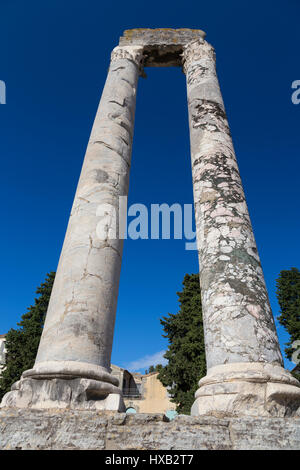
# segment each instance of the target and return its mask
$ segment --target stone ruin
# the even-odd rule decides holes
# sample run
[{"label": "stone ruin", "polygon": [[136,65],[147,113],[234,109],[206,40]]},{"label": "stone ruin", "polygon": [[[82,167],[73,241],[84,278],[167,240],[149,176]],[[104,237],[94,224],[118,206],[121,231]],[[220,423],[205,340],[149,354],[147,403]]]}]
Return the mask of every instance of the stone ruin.
[{"label": "stone ruin", "polygon": [[119,197],[128,195],[128,189],[138,78],[144,75],[144,67],[158,67],[173,66],[181,67],[186,76],[195,213],[207,365],[207,375],[200,380],[191,412],[192,416],[206,415],[240,417],[299,417],[300,395],[300,384],[284,367],[277,334],[251,224],[216,71],[215,50],[205,39],[205,34],[202,30],[182,29],[134,29],[125,31],[117,47],[113,49],[107,78],[90,137],[70,217],[37,356],[34,367],[24,372],[21,378],[3,398],[2,408],[51,409],[124,411],[122,393],[117,380],[111,373],[110,364],[123,245],[123,238],[99,240],[96,231],[98,221],[97,208],[102,204],[109,204],[119,211]]}]

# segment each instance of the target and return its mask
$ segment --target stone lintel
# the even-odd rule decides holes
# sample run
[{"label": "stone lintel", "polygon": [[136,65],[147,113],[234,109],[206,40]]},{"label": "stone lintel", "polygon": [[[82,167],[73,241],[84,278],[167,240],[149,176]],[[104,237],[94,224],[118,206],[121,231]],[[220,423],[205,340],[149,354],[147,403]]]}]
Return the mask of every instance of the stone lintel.
[{"label": "stone lintel", "polygon": [[180,28],[181,29],[163,28],[158,28],[154,29],[146,28],[136,28],[138,29],[125,30],[119,42],[119,46],[129,46],[138,45],[143,46],[145,59],[144,62],[144,66],[160,67],[177,66],[181,66],[182,62],[181,55],[183,51],[183,47],[190,42],[199,38],[204,39],[206,34],[204,31],[196,29]]}]

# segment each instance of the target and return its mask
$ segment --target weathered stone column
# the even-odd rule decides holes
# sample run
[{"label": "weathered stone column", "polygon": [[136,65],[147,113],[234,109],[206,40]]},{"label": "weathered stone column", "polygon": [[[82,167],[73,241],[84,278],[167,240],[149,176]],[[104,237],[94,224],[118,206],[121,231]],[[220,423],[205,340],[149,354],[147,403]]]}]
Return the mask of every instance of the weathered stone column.
[{"label": "weathered stone column", "polygon": [[[114,231],[115,218],[118,222],[119,196],[127,196],[128,192],[137,85],[141,64],[143,50],[141,46],[115,47],[112,53],[110,66],[106,82],[94,123],[70,217],[40,344],[34,368],[23,373],[22,380],[14,385],[14,390],[5,396],[1,406],[47,407],[64,406],[122,410],[123,403],[117,379],[110,374],[110,364],[122,254],[123,240]],[[99,222],[106,236],[99,237]]]},{"label": "weathered stone column", "polygon": [[249,216],[215,68],[215,55],[213,47],[201,38],[184,46],[183,61],[187,82],[190,135],[197,241],[199,254],[200,276],[207,365],[208,369],[207,376],[200,380],[195,402],[192,408],[193,415],[221,412],[226,414],[273,415],[293,414],[300,402],[300,383],[284,370],[275,326]]}]

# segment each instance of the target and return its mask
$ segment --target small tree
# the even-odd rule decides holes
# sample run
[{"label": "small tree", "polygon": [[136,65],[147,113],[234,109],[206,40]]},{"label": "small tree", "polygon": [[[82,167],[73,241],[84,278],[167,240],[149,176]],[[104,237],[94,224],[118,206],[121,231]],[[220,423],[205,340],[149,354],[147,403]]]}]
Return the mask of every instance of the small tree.
[{"label": "small tree", "polygon": [[6,362],[5,367],[0,378],[0,401],[6,392],[10,391],[12,384],[20,379],[21,374],[26,370],[32,368],[34,364],[47,310],[50,297],[55,276],[55,272],[50,272],[46,277],[45,282],[40,285],[35,292],[40,296],[35,299],[34,305],[29,307],[27,313],[22,315],[21,320],[17,325],[21,328],[15,329],[10,329],[6,336]]},{"label": "small tree", "polygon": [[154,366],[152,365],[150,365],[148,370],[145,370],[145,374],[147,374],[155,372],[160,372],[163,367],[161,364],[158,364]]},{"label": "small tree", "polygon": [[199,281],[199,274],[193,274],[190,275],[186,274],[183,281],[183,291],[176,294],[179,296],[180,310],[177,314],[169,314],[160,320],[165,333],[164,337],[168,338],[169,342],[168,349],[164,356],[168,360],[168,364],[161,369],[158,377],[164,386],[168,387],[172,402],[177,404],[177,411],[184,414],[190,414],[190,410],[195,398],[194,395],[198,387],[198,382],[206,373],[206,365],[201,300]]},{"label": "small tree", "polygon": [[[292,360],[292,356],[296,349],[299,349],[300,345],[299,344],[295,346],[295,342],[300,340],[300,271],[296,268],[292,268],[289,270],[285,270],[281,271],[276,283],[277,288],[276,293],[280,308],[280,315],[278,319],[281,325],[286,329],[290,336],[290,340],[286,345],[285,351],[286,357],[290,360]],[[300,373],[295,371],[294,376],[300,380]]]}]

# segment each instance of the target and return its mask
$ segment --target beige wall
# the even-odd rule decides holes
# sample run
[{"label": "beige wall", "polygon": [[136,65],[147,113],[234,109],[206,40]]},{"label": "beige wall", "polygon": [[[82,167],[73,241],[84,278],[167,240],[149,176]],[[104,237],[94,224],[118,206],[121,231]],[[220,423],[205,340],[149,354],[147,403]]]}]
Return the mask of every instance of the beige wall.
[{"label": "beige wall", "polygon": [[176,410],[176,405],[170,401],[170,399],[168,396],[167,390],[158,379],[158,372],[153,372],[155,373],[148,374],[142,377],[142,399],[125,399],[125,404],[127,408],[132,407],[138,412],[143,413],[164,413],[170,410]]}]

